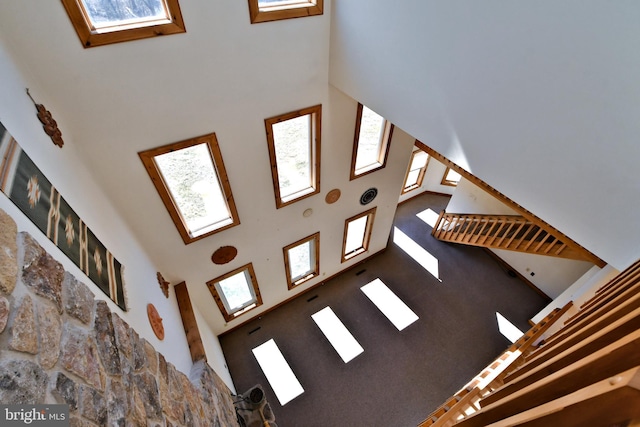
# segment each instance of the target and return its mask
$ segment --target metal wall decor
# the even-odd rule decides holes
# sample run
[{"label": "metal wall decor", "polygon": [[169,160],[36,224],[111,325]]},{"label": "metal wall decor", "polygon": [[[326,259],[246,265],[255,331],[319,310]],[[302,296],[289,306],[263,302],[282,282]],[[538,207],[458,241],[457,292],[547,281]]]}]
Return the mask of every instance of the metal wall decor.
[{"label": "metal wall decor", "polygon": [[373,201],[377,195],[378,191],[376,188],[370,188],[367,190],[361,195],[360,200],[361,205],[365,205]]},{"label": "metal wall decor", "polygon": [[26,89],[27,94],[37,108],[37,116],[43,125],[43,128],[46,134],[51,137],[53,143],[59,147],[63,146],[64,142],[62,139],[61,131],[59,129],[57,123],[53,118],[50,112],[45,108],[43,104],[38,104],[31,96],[28,89]]},{"label": "metal wall decor", "polygon": [[164,278],[160,272],[157,272],[157,279],[161,289],[165,297],[167,298],[169,297],[168,292],[169,285],[170,283],[164,279]]}]

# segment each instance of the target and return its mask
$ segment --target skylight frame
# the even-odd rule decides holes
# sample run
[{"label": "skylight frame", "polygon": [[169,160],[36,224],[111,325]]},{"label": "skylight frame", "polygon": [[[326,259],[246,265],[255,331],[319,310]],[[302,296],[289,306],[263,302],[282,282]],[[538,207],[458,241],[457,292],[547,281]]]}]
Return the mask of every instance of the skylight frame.
[{"label": "skylight frame", "polygon": [[[345,220],[345,223],[343,237],[343,242],[341,256],[341,263],[348,261],[368,251],[377,207],[374,207],[370,209]],[[347,239],[349,228],[349,224],[362,218],[366,216],[366,222],[362,238],[361,244],[353,250],[350,250],[347,254]]]},{"label": "skylight frame", "polygon": [[[458,184],[461,178],[461,174],[460,174],[454,170],[449,167],[447,167],[443,175],[441,182],[442,185],[451,186],[456,187]],[[449,173],[452,172],[458,175],[458,179],[454,180],[449,178]]]},{"label": "skylight frame", "polygon": [[[320,189],[321,134],[321,125],[322,105],[317,105],[266,119],[265,120],[265,126],[270,159],[272,176],[276,205],[277,210],[278,209],[319,193]],[[274,136],[273,126],[286,121],[309,115],[310,119],[309,149],[310,149],[309,169],[310,179],[309,186],[302,190],[288,195],[282,195],[278,170],[278,165],[276,151],[276,142]]]},{"label": "skylight frame", "polygon": [[354,139],[350,172],[350,180],[356,179],[381,169],[385,168],[388,157],[392,135],[393,135],[394,125],[390,122],[382,117],[383,121],[381,128],[377,151],[377,161],[359,168],[357,168],[358,158],[358,151],[360,144],[360,138],[364,107],[376,114],[375,112],[362,104],[358,102]]},{"label": "skylight frame", "polygon": [[323,15],[324,0],[284,0],[280,2],[276,2],[272,5],[264,5],[260,6],[260,0],[248,0],[249,6],[250,21],[252,24],[287,19]]},{"label": "skylight frame", "polygon": [[166,35],[182,33],[186,31],[178,0],[162,0],[164,6],[167,13],[167,19],[153,20],[146,20],[127,24],[99,27],[94,26],[84,6],[83,0],[61,0],[84,48],[87,48]]},{"label": "skylight frame", "polygon": [[[431,158],[429,154],[417,147],[412,153],[407,171],[405,178],[403,182],[403,187],[401,195],[408,193],[417,189],[421,187],[424,180],[425,174]],[[412,168],[415,157],[421,153],[422,153],[428,157],[424,165],[418,168]],[[407,182],[412,172],[416,171],[417,169],[418,173],[415,183],[407,184]]]},{"label": "skylight frame", "polygon": [[[263,304],[258,284],[252,263],[248,263],[223,275],[207,281],[207,285],[220,311],[226,322],[231,321],[248,312],[255,309]],[[226,303],[227,299],[219,284],[223,280],[230,278],[239,274],[245,274],[246,285],[251,285],[250,290],[254,299],[234,309],[228,308]]]},{"label": "skylight frame", "polygon": [[[290,290],[318,276],[319,274],[320,238],[320,233],[318,232],[306,237],[284,247],[283,252],[286,276],[288,288]],[[289,255],[289,251],[292,249],[307,243],[308,242],[313,242],[313,249],[309,252],[310,260],[310,269],[301,275],[292,277],[291,262]]]},{"label": "skylight frame", "polygon": [[[155,187],[158,192],[184,243],[188,244],[240,224],[240,222],[220,148],[215,133],[208,134],[144,151],[138,153]],[[206,144],[220,189],[225,200],[229,221],[200,234],[196,234],[189,230],[186,220],[181,212],[177,202],[173,198],[172,193],[154,157],[196,146]],[[211,223],[208,227],[215,225]]]}]

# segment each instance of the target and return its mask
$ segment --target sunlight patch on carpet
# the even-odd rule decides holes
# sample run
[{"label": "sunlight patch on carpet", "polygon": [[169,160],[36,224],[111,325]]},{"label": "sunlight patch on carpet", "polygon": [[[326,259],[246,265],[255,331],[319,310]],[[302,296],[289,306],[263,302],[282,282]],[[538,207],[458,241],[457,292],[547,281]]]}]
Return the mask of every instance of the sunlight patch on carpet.
[{"label": "sunlight patch on carpet", "polygon": [[393,242],[401,249],[411,257],[426,270],[442,283],[442,281],[439,277],[439,263],[437,259],[412,239],[396,227],[394,227]]},{"label": "sunlight patch on carpet", "polygon": [[281,405],[284,405],[304,392],[304,390],[282,354],[273,339],[272,339],[253,349],[252,351],[258,362],[270,385],[277,397]]},{"label": "sunlight patch on carpet", "polygon": [[417,217],[433,228],[436,224],[439,217],[439,214],[434,211],[430,208],[427,208],[427,209],[416,214]]},{"label": "sunlight patch on carpet", "polygon": [[398,330],[402,330],[411,324],[418,320],[418,316],[399,298],[378,278],[360,288],[364,293],[391,322]]},{"label": "sunlight patch on carpet", "polygon": [[311,316],[320,329],[345,363],[348,362],[364,351],[362,347],[336,315],[330,307],[326,307]]},{"label": "sunlight patch on carpet", "polygon": [[496,316],[499,330],[511,343],[515,343],[524,333],[502,315],[498,312],[496,312]]}]

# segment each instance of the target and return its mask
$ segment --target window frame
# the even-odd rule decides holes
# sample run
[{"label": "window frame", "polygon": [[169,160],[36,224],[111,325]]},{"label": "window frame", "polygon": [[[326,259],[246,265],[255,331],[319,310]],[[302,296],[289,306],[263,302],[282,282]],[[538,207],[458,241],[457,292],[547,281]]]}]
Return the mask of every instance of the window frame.
[{"label": "window frame", "polygon": [[[453,170],[453,172],[458,173],[458,172],[449,167],[447,167],[444,173],[441,181],[441,185],[456,187],[458,186],[459,180],[458,181],[448,180],[447,177],[449,171]],[[461,176],[460,180],[463,177]]]},{"label": "window frame", "polygon": [[[288,245],[283,247],[283,251],[285,270],[288,288],[290,290],[319,275],[320,236],[320,231],[313,234]],[[304,277],[291,277],[291,271],[288,251],[291,249],[310,241],[314,241],[312,268]]]},{"label": "window frame", "polygon": [[[421,149],[417,146],[414,146],[418,149],[414,149],[412,152],[409,164],[405,178],[403,182],[403,188],[401,192],[401,196],[417,189],[421,187],[423,183],[427,168],[429,164],[431,157],[428,153]],[[419,153],[423,153],[427,156],[427,160],[424,166],[419,169],[418,176],[415,184],[407,185],[407,181],[411,172],[416,169],[411,169],[412,164],[415,157]]]},{"label": "window frame", "polygon": [[248,0],[250,19],[251,24],[287,19],[323,15],[324,0],[302,0],[289,4],[285,4],[259,7],[259,0]]},{"label": "window frame", "polygon": [[[258,284],[252,263],[248,263],[229,272],[206,282],[210,292],[226,322],[236,319],[240,316],[245,314],[250,311],[255,309],[263,304]],[[250,283],[252,287],[255,300],[254,302],[247,304],[230,313],[227,310],[217,288],[216,283],[245,271],[247,271],[250,279]]]},{"label": "window frame", "polygon": [[[373,207],[373,208],[358,214],[345,220],[345,223],[343,235],[343,241],[341,255],[341,263],[348,261],[368,251],[377,207]],[[363,217],[367,217],[367,221],[361,246],[348,254],[345,253],[347,240],[348,228],[348,224]]]},{"label": "window frame", "polygon": [[[240,224],[240,221],[220,149],[215,133],[209,134],[181,141],[144,151],[138,153],[152,181],[179,233],[185,245],[222,231]],[[173,198],[169,189],[155,160],[156,156],[202,144],[207,143],[213,167],[227,205],[230,223],[207,232],[193,237],[188,228],[181,212]]]},{"label": "window frame", "polygon": [[361,103],[358,103],[356,118],[355,130],[351,164],[350,171],[350,180],[356,179],[384,168],[387,162],[393,131],[395,126],[389,121],[383,117],[383,130],[381,134],[381,138],[378,150],[378,157],[377,166],[368,166],[358,173],[356,169],[358,149],[362,122],[363,111],[365,106]]},{"label": "window frame", "polygon": [[102,32],[95,29],[92,24],[84,9],[83,0],[62,0],[63,5],[84,48],[88,48],[93,47],[166,35],[182,33],[186,31],[178,0],[163,0],[170,18],[170,22],[165,22],[157,24],[142,24],[136,27],[134,23],[125,28]]},{"label": "window frame", "polygon": [[[321,125],[322,105],[317,105],[265,119],[265,127],[270,160],[272,177],[276,204],[276,208],[278,209],[319,193],[320,191],[321,133]],[[310,114],[310,136],[309,140],[310,148],[310,166],[311,184],[308,188],[312,191],[301,191],[299,196],[284,201],[280,191],[280,184],[278,174],[278,168],[273,129],[273,125]]]}]

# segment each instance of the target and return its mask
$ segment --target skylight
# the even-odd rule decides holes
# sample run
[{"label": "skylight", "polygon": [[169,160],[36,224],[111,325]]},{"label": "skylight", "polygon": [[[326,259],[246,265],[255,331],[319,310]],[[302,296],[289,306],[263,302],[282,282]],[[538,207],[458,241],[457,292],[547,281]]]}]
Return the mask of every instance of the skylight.
[{"label": "skylight", "polygon": [[429,155],[421,150],[417,149],[412,152],[411,160],[407,174],[405,178],[405,182],[403,187],[402,194],[418,189],[422,184],[429,159]]},{"label": "skylight", "polygon": [[290,289],[311,279],[319,274],[319,232],[313,235],[287,246],[283,248],[288,285]]},{"label": "skylight", "polygon": [[211,134],[202,137],[146,151],[139,154],[185,243],[189,243],[197,239],[232,226],[239,223],[230,188],[215,135]]},{"label": "skylight", "polygon": [[252,24],[256,23],[274,21],[284,19],[323,15],[323,0],[249,0],[249,4],[250,20]]},{"label": "skylight", "polygon": [[185,32],[185,27],[183,22],[178,0],[61,0],[84,47],[90,47],[163,35]]},{"label": "skylight", "polygon": [[362,253],[367,251],[371,234],[376,208],[374,208],[346,220],[344,233],[343,244],[342,263]]},{"label": "skylight", "polygon": [[209,289],[226,321],[232,320],[238,316],[262,304],[258,286],[252,264],[248,264],[206,283]]},{"label": "skylight", "polygon": [[461,178],[460,174],[454,170],[448,167],[447,168],[443,176],[441,183],[443,185],[453,186],[457,186]]},{"label": "skylight", "polygon": [[319,172],[320,152],[320,140],[321,106],[316,106],[267,119],[265,120],[276,200],[276,207],[280,208],[286,205],[319,192],[320,182]]},{"label": "skylight", "polygon": [[114,30],[118,27],[138,24],[145,25],[152,23],[166,23],[170,22],[170,18],[166,4],[161,0],[134,1],[126,0],[115,1],[95,0],[82,0],[84,9],[90,20],[93,26],[97,30],[103,30],[107,29]]},{"label": "skylight", "polygon": [[362,104],[358,104],[354,143],[354,147],[352,156],[351,175],[351,180],[384,167],[387,159],[389,143],[393,130],[393,126],[381,116],[372,110]]}]

